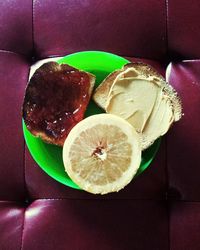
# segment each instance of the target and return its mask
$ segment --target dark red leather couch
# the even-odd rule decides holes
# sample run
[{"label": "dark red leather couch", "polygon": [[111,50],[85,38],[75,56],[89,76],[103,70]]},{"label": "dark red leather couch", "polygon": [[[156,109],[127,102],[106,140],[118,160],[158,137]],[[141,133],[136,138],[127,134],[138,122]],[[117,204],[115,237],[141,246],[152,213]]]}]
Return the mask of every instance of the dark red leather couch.
[{"label": "dark red leather couch", "polygon": [[[200,1],[196,0],[191,1],[183,0],[150,0],[146,1],[136,0],[131,1],[125,0],[59,0],[55,1],[47,0],[11,0],[3,0],[0,5],[0,127],[0,250],[66,250],[167,250],[196,250],[200,249],[200,122]],[[71,189],[53,180],[38,167],[29,154],[24,142],[22,133],[20,108],[31,64],[36,61],[43,58],[66,55],[75,52],[84,50],[102,50],[128,57],[132,60],[145,59],[162,73],[178,91],[182,98],[185,115],[181,121],[175,125],[164,139],[155,160],[147,170],[121,192],[101,197]]]}]

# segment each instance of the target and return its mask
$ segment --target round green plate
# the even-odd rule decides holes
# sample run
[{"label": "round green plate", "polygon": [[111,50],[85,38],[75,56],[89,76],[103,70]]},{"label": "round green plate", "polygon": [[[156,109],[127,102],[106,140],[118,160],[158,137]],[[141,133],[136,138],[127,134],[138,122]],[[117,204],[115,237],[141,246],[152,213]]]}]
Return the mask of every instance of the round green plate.
[{"label": "round green plate", "polygon": [[[25,140],[28,148],[33,158],[40,167],[50,176],[59,182],[65,185],[73,188],[80,189],[68,176],[65,171],[62,159],[62,148],[54,145],[47,144],[40,139],[33,136],[28,130],[22,121],[23,127],[23,131]],[[79,69],[84,70],[90,72],[96,76],[96,88],[107,75],[117,69],[119,69],[125,64],[130,62],[124,58],[118,56],[113,54],[104,52],[96,51],[86,51],[72,54],[64,57],[57,62],[60,63],[66,63]],[[155,156],[160,144],[160,138],[148,149],[142,153],[142,161],[139,169],[137,175],[141,173],[148,167]],[[85,115],[86,116],[104,112],[91,100]]]}]

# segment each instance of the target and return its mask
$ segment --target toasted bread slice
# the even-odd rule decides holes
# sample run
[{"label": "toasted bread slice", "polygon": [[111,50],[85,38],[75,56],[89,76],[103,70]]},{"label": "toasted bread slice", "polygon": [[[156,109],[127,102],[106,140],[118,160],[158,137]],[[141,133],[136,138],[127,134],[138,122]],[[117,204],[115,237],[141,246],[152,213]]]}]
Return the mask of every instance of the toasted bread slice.
[{"label": "toasted bread slice", "polygon": [[[132,63],[126,64],[123,68],[112,73],[98,86],[94,93],[93,98],[96,103],[108,113],[111,113],[122,117],[131,123],[141,135],[142,141],[142,148],[143,150],[147,148],[159,137],[167,132],[172,123],[179,120],[182,115],[182,107],[180,99],[175,91],[158,72],[148,65],[143,63]],[[130,91],[134,91],[131,94]]]},{"label": "toasted bread slice", "polygon": [[122,69],[117,70],[108,75],[102,82],[95,90],[93,95],[93,99],[97,105],[103,109],[105,109],[108,96],[110,90],[114,81],[119,74],[130,68],[133,71],[132,74],[133,77],[135,73],[136,78],[138,76],[146,78],[148,78],[152,77],[159,82],[163,84],[165,84],[165,80],[155,69],[148,65],[141,62],[131,62],[133,63],[129,63],[123,66]]},{"label": "toasted bread slice", "polygon": [[56,62],[48,62],[39,67],[32,76],[27,86],[24,99],[22,111],[24,121],[27,127],[32,134],[48,143],[63,146],[65,140],[72,127],[82,120],[91,96],[95,81],[95,76],[87,72],[82,71],[65,64],[59,64]]}]

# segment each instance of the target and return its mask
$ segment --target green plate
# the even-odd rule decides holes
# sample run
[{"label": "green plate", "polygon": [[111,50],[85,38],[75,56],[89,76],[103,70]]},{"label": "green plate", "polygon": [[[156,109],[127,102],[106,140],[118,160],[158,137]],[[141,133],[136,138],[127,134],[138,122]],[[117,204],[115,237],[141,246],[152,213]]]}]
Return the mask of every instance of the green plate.
[{"label": "green plate", "polygon": [[[24,137],[28,148],[33,158],[40,167],[50,176],[59,182],[65,185],[76,189],[80,189],[68,176],[64,170],[64,167],[62,159],[62,148],[54,145],[47,144],[40,139],[33,136],[27,129],[24,123],[22,121]],[[79,69],[84,70],[90,72],[96,76],[96,86],[110,73],[117,69],[119,69],[125,64],[130,62],[124,58],[118,56],[113,54],[104,52],[96,51],[86,51],[72,54],[64,57],[57,62],[60,63],[66,63]],[[143,172],[150,164],[155,156],[160,144],[160,138],[148,149],[142,153],[142,161],[139,169],[137,175]],[[91,100],[85,115],[88,116],[99,113],[104,112]]]}]

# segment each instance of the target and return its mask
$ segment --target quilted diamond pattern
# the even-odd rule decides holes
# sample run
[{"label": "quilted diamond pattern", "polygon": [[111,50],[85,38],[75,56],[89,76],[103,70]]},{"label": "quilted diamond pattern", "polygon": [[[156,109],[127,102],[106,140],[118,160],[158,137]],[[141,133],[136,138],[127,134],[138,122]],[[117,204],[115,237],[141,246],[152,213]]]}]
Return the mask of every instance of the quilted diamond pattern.
[{"label": "quilted diamond pattern", "polygon": [[[18,249],[29,250],[43,249],[48,250],[54,249],[91,250],[95,249],[112,250],[127,250],[131,249],[144,250],[150,249],[195,250],[200,249],[200,241],[198,236],[199,226],[200,193],[199,188],[200,173],[198,159],[200,148],[200,61],[199,38],[199,1],[173,1],[163,0],[135,1],[67,0],[50,1],[34,0],[21,1],[17,0],[1,2],[0,31],[0,113],[1,117],[0,130],[0,250],[14,250]],[[183,103],[184,115],[183,119],[173,127],[163,139],[159,151],[150,167],[133,181],[128,187],[118,193],[105,196],[95,196],[82,191],[74,190],[63,185],[52,179],[39,168],[30,155],[24,143],[21,124],[21,106],[30,68],[33,62],[43,58],[60,56],[83,50],[103,50],[127,57],[132,61],[144,61],[155,67],[176,88],[180,95]]]}]

